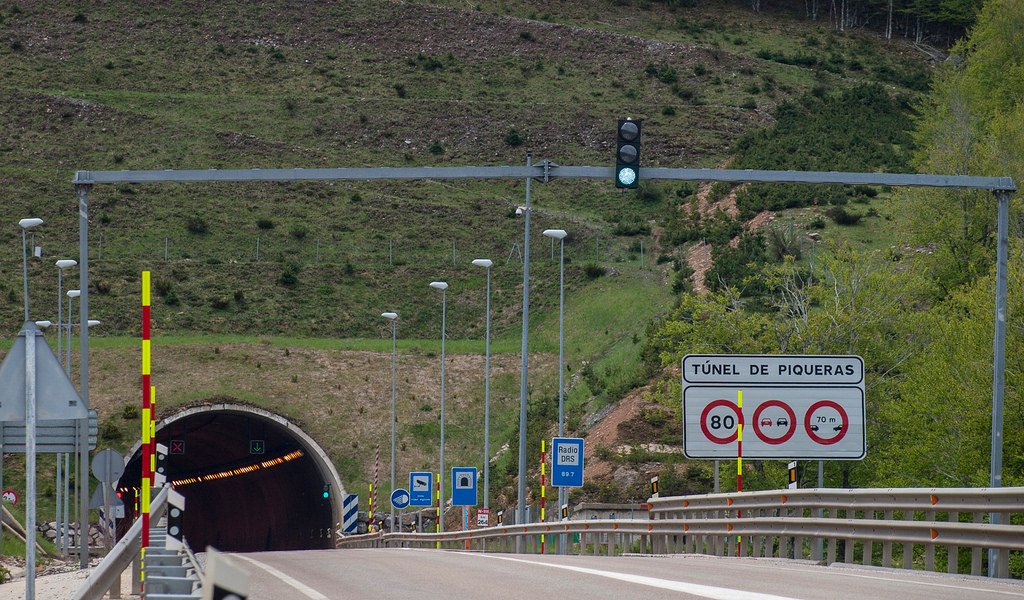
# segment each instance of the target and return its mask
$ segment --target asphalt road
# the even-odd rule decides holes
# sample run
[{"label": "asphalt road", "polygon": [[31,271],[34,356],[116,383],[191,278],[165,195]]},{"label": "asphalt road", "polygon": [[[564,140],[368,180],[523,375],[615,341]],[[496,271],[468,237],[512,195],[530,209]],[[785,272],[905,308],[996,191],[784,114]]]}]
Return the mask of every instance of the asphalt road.
[{"label": "asphalt road", "polygon": [[397,600],[471,599],[532,600],[536,598],[657,600],[676,599],[766,600],[883,599],[906,600],[975,599],[1024,600],[1024,582],[841,565],[823,567],[810,563],[774,559],[720,558],[693,555],[608,557],[534,556],[399,549],[346,549],[334,550],[232,554],[230,559],[251,575],[249,600],[340,600],[378,598]]}]

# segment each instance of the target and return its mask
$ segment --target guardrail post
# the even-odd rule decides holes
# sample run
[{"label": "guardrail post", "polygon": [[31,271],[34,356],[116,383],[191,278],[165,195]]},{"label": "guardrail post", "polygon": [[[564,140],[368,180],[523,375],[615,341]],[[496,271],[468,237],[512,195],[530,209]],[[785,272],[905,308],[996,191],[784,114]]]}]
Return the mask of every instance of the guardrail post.
[{"label": "guardrail post", "polygon": [[[892,568],[892,541],[884,541],[882,545],[882,567],[887,568]],[[884,511],[883,517],[885,521],[889,521],[893,520],[894,512],[891,508]]]},{"label": "guardrail post", "polygon": [[[912,569],[913,549],[914,544],[911,542],[905,542],[903,545],[903,569]],[[914,521],[914,513],[913,509],[905,509],[903,513],[903,520],[908,521]]]},{"label": "guardrail post", "polygon": [[[925,570],[931,572],[935,571],[935,543],[928,543],[925,547]],[[925,520],[931,522],[935,521],[935,511],[932,510],[925,513]]]},{"label": "guardrail post", "polygon": [[826,541],[828,544],[826,564],[831,564],[836,562],[837,548],[839,541],[839,539],[835,537],[827,539]]},{"label": "guardrail post", "polygon": [[[995,554],[995,558],[997,563],[996,577],[1005,578],[1009,578],[1009,550],[1005,549],[998,549]],[[1002,512],[1000,515],[1000,524],[1010,524],[1010,512]]]},{"label": "guardrail post", "polygon": [[[947,547],[947,573],[954,574],[958,574],[958,557],[959,551],[958,546],[952,545]],[[960,519],[960,513],[955,511],[948,513],[948,521],[952,523],[959,523]]]},{"label": "guardrail post", "polygon": [[132,573],[131,594],[136,595],[141,595],[142,591],[141,568],[141,551],[140,553],[136,553],[132,561]]},{"label": "guardrail post", "polygon": [[109,590],[109,598],[114,599],[118,599],[122,598],[121,591],[121,579],[119,575],[112,584]]},{"label": "guardrail post", "polygon": [[[864,538],[862,546],[862,564],[868,566],[872,565],[873,559],[873,541],[869,538]],[[873,510],[865,510],[863,514],[863,518],[868,519],[874,519],[875,515]]]},{"label": "guardrail post", "polygon": [[[972,548],[971,563],[971,574],[979,577],[982,573],[982,555],[983,549],[979,547]],[[973,512],[973,523],[984,523],[984,513],[980,512]]]}]

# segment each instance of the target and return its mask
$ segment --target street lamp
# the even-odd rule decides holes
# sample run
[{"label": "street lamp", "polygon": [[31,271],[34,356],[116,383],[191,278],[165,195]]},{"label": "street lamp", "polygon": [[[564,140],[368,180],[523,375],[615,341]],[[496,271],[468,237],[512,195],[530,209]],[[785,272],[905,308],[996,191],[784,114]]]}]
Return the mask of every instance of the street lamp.
[{"label": "street lamp", "polygon": [[[564,306],[564,241],[567,234],[565,230],[559,229],[548,229],[543,231],[543,235],[559,242],[560,283],[559,326],[559,384],[558,407],[558,429],[560,437],[564,436]],[[558,493],[559,512],[566,503],[566,488],[559,486]],[[559,552],[563,554],[565,544],[559,543]]]},{"label": "street lamp", "polygon": [[486,286],[485,341],[485,409],[484,432],[484,484],[483,505],[489,512],[489,462],[490,458],[489,447],[489,423],[490,401],[490,289],[492,260],[486,259],[474,259],[471,264],[486,269]]},{"label": "street lamp", "polygon": [[49,327],[53,324],[51,321],[47,320],[37,320],[39,321],[34,321],[35,325],[39,328],[41,329],[45,329]]},{"label": "street lamp", "polygon": [[442,291],[442,318],[441,341],[441,386],[440,409],[440,461],[439,484],[439,499],[437,521],[437,532],[444,532],[443,514],[445,503],[444,497],[445,493],[444,479],[445,469],[444,457],[445,439],[445,338],[446,316],[446,291],[449,285],[445,282],[437,281],[428,284],[433,288]]},{"label": "street lamp", "polygon": [[[396,454],[395,449],[396,427],[396,326],[398,315],[394,312],[384,312],[380,316],[391,321],[393,338],[391,396],[391,489],[393,493],[395,489],[395,466]],[[391,511],[391,531],[395,532],[395,508],[392,502]]]},{"label": "street lamp", "polygon": [[28,277],[27,270],[27,238],[26,233],[27,229],[42,225],[44,221],[38,218],[27,218],[19,220],[19,225],[22,229],[23,251],[23,272],[24,294],[24,311],[25,321],[30,321],[29,310]]},{"label": "street lamp", "polygon": [[62,278],[64,269],[71,267],[77,266],[77,261],[70,259],[60,259],[55,264],[58,268],[58,348],[57,355],[59,362],[63,357],[62,349],[63,333],[63,311],[62,307],[63,301]]},{"label": "street lamp", "polygon": [[81,293],[79,289],[71,289],[66,294],[69,299],[69,305],[67,327],[67,334],[66,355],[65,368],[70,377],[71,363],[71,354],[72,322],[73,305],[72,300],[80,297]]},{"label": "street lamp", "polygon": [[[525,523],[526,480],[527,476],[526,454],[527,418],[527,399],[529,319],[529,275],[530,253],[530,231],[531,213],[530,206],[532,178],[527,177],[525,184],[525,206],[519,207],[515,213],[524,216],[523,280],[522,324],[521,341],[521,364],[520,397],[518,476],[516,518],[516,525]],[[517,536],[516,553],[523,553],[523,536]],[[527,153],[527,167],[532,166],[532,155]]]}]

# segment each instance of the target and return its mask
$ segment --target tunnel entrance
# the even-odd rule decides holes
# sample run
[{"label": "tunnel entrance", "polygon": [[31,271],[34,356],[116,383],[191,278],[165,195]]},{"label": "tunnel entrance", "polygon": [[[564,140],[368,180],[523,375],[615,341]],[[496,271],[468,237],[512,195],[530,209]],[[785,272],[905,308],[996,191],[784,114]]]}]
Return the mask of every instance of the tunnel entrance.
[{"label": "tunnel entrance", "polygon": [[[334,468],[321,448],[299,428],[284,418],[264,410],[243,405],[212,404],[188,409],[157,424],[156,441],[170,450],[163,462],[168,481],[186,498],[185,538],[198,551],[209,545],[224,551],[260,551],[333,548],[332,525],[339,521],[340,503],[345,491]],[[141,453],[137,445],[118,485],[128,513],[134,506],[141,480]]]}]

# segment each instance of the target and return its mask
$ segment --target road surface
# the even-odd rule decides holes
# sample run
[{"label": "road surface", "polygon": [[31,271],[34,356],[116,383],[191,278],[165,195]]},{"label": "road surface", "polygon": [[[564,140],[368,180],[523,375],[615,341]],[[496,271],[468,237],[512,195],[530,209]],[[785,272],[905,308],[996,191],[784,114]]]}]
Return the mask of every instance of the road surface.
[{"label": "road surface", "polygon": [[404,549],[345,549],[329,550],[232,554],[230,559],[251,575],[249,600],[342,600],[372,598],[395,600],[473,599],[532,600],[540,597],[564,599],[692,600],[823,600],[827,599],[960,600],[1024,600],[1024,582],[843,565],[819,566],[809,562],[774,559],[722,558],[694,555],[605,557],[516,555]]}]

